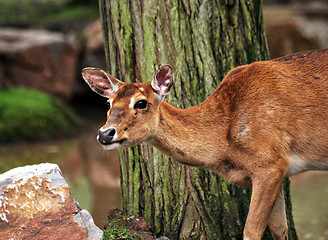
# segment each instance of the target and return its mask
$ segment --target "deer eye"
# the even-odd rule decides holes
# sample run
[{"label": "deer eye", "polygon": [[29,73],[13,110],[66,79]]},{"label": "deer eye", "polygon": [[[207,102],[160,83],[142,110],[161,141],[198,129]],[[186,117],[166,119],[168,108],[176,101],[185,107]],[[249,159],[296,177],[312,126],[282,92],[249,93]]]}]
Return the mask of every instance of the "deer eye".
[{"label": "deer eye", "polygon": [[110,102],[106,102],[105,105],[107,109],[108,110],[109,110],[111,106]]},{"label": "deer eye", "polygon": [[142,109],[146,108],[147,104],[147,101],[145,100],[141,100],[139,101],[134,105],[134,109]]}]

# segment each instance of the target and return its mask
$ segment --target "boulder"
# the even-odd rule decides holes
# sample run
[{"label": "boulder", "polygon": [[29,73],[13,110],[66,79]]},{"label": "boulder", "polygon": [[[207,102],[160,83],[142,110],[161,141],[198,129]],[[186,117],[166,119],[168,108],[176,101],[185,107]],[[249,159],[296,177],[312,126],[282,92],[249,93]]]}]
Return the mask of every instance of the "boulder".
[{"label": "boulder", "polygon": [[83,67],[88,66],[99,67],[97,68],[107,69],[104,45],[102,30],[102,28],[100,20],[97,20],[87,25],[83,31],[83,40],[82,38],[83,46],[83,57],[81,62]]},{"label": "boulder", "polygon": [[62,239],[91,239],[93,240],[102,239],[102,231],[95,225],[91,216],[87,211],[82,209],[71,197],[70,190],[57,164],[44,163],[43,164],[26,166],[13,169],[1,175],[0,176],[0,239]]},{"label": "boulder", "polygon": [[308,37],[303,34],[302,30],[298,24],[293,21],[288,21],[290,22],[279,23],[267,25],[265,30],[267,38],[268,45],[270,53],[270,57],[273,59],[279,57],[291,54],[296,52],[300,52],[305,51],[311,49],[316,49],[320,48],[318,41],[314,38]]},{"label": "boulder", "polygon": [[102,28],[100,20],[97,20],[87,25],[83,32],[84,42],[85,43],[84,46],[87,52],[97,52],[101,54],[102,54],[103,58],[105,56],[104,45],[103,39]]},{"label": "boulder", "polygon": [[321,48],[328,48],[328,6],[327,1],[325,2],[314,1],[308,3],[304,8],[303,13],[295,18],[295,20],[300,27],[302,32],[305,36],[309,38],[313,38],[317,40]]},{"label": "boulder", "polygon": [[268,46],[270,51],[270,57],[273,58],[284,56],[292,53],[321,48],[328,48],[328,4],[323,1],[309,1],[305,4],[294,4],[283,6],[266,5],[263,9],[265,28]]},{"label": "boulder", "polygon": [[28,30],[5,28],[0,28],[0,87],[9,86],[23,86],[47,92],[61,98],[68,99],[71,95],[76,74],[76,68],[78,52],[77,43],[68,36],[62,33],[52,32],[44,30]]},{"label": "boulder", "polygon": [[146,221],[141,217],[134,215],[130,216],[126,214],[123,210],[114,208],[109,211],[108,216],[108,221],[105,227],[104,234],[104,238],[109,239],[129,239],[134,238],[132,239],[153,240],[171,240],[164,236],[157,238],[154,237],[150,230],[150,227]]},{"label": "boulder", "polygon": [[82,32],[80,42],[81,40],[81,51],[80,58],[81,56],[79,68],[77,69],[77,73],[78,81],[76,81],[74,89],[74,96],[80,97],[79,101],[80,100],[84,101],[86,98],[88,102],[93,99],[97,99],[97,96],[90,92],[89,88],[81,76],[81,72],[84,67],[96,67],[104,69],[107,69],[105,53],[101,23],[99,19],[95,21],[90,23],[84,28]]}]

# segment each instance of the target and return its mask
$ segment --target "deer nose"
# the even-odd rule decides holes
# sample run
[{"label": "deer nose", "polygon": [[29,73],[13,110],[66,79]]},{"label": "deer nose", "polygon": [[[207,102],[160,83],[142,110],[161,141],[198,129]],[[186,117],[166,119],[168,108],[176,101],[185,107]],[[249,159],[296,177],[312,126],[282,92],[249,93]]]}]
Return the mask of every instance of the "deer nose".
[{"label": "deer nose", "polygon": [[100,129],[98,131],[98,141],[102,144],[107,145],[105,144],[109,144],[111,143],[113,139],[115,134],[116,134],[116,129],[112,127],[108,128],[104,130]]}]

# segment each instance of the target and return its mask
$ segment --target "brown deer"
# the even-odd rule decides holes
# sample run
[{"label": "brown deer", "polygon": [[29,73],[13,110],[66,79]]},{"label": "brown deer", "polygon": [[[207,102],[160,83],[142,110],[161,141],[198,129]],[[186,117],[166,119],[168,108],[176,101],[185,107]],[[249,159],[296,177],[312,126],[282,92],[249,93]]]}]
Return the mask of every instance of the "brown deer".
[{"label": "brown deer", "polygon": [[98,140],[106,150],[135,146],[143,142],[149,143],[174,159],[184,164],[209,169],[225,177],[228,181],[240,185],[252,185],[252,193],[249,211],[244,231],[244,239],[260,239],[267,225],[275,239],[288,239],[284,197],[281,187],[282,179],[309,170],[328,170],[328,49],[324,49],[295,54],[273,60],[253,63],[235,68],[228,73],[213,93],[201,104],[185,109],[179,109],[162,100],[173,85],[172,68],[168,65],[162,65],[150,83],[135,83],[125,84],[99,68],[84,68],[82,74],[84,79],[95,92],[107,98],[110,108],[107,114],[107,123],[98,131]]}]

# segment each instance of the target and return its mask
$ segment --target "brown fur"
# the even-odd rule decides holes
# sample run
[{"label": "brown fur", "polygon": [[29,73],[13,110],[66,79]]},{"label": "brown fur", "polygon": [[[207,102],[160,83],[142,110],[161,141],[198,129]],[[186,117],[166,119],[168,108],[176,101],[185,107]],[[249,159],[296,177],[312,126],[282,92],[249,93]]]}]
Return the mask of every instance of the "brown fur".
[{"label": "brown fur", "polygon": [[[281,182],[283,178],[306,170],[328,170],[328,50],[324,49],[296,54],[274,60],[254,63],[236,68],[229,72],[211,96],[199,105],[185,109],[176,108],[166,102],[159,102],[159,97],[150,84],[128,84],[120,83],[117,92],[110,96],[113,107],[109,110],[107,123],[103,128],[116,127],[118,139],[127,139],[118,147],[127,147],[136,145],[146,141],[176,160],[182,163],[212,170],[225,177],[229,181],[239,185],[252,185],[253,189],[249,213],[244,231],[245,239],[260,239],[267,224],[275,239],[287,239],[287,226],[283,194],[281,190]],[[148,100],[146,109],[134,109],[128,106],[132,97],[137,101],[141,99]],[[170,70],[166,67],[164,75]],[[154,76],[161,77],[162,73]],[[170,89],[170,84],[166,90]]]}]

